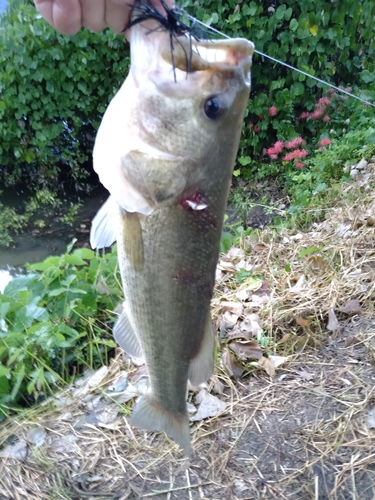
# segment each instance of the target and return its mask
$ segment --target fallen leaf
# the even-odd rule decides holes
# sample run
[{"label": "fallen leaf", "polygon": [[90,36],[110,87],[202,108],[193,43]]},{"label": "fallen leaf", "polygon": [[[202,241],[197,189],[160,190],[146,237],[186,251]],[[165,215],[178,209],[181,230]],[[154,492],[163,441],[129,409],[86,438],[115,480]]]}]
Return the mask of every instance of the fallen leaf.
[{"label": "fallen leaf", "polygon": [[290,288],[290,292],[293,293],[301,293],[301,292],[306,290],[309,288],[307,282],[305,275],[301,275],[296,284]]},{"label": "fallen leaf", "polygon": [[260,346],[257,341],[253,340],[246,342],[233,342],[227,345],[229,348],[233,350],[238,357],[242,360],[248,360],[249,358],[262,359],[262,350]]},{"label": "fallen leaf", "polygon": [[231,376],[235,378],[240,378],[244,370],[244,368],[238,364],[235,357],[230,351],[227,347],[223,351],[222,356],[222,360],[223,366],[227,373]]},{"label": "fallen leaf", "polygon": [[95,371],[89,370],[86,373],[83,379],[78,380],[76,383],[76,388],[72,393],[75,398],[81,397],[86,394],[94,387],[98,386],[108,373],[108,366],[102,366],[101,368]]},{"label": "fallen leaf", "polygon": [[251,291],[248,289],[241,289],[236,292],[236,296],[238,300],[245,301],[250,300],[251,298]]},{"label": "fallen leaf", "polygon": [[197,411],[194,415],[190,417],[190,421],[199,421],[210,417],[214,417],[226,410],[227,404],[214,395],[208,393],[204,388],[203,390],[199,392],[195,400],[200,403]]},{"label": "fallen leaf", "polygon": [[76,442],[78,438],[73,433],[69,433],[64,435],[57,435],[52,438],[49,445],[55,453],[70,453],[78,450]]},{"label": "fallen leaf", "polygon": [[244,319],[240,325],[240,331],[244,334],[245,338],[251,339],[253,337],[259,337],[263,332],[262,327],[263,323],[260,319],[259,315],[255,314],[256,313],[252,313],[246,315]]},{"label": "fallen leaf", "polygon": [[257,252],[269,251],[269,247],[270,246],[262,242],[258,242],[253,246],[253,250]]},{"label": "fallen leaf", "polygon": [[298,375],[302,377],[304,380],[311,381],[314,377],[314,375],[310,373],[303,370],[302,370],[298,372]]},{"label": "fallen leaf", "polygon": [[233,247],[227,252],[226,257],[227,259],[233,262],[237,262],[244,258],[245,257],[245,253],[243,249],[237,247]]},{"label": "fallen leaf", "polygon": [[356,299],[352,299],[345,303],[339,310],[339,311],[348,315],[351,315],[360,314],[362,311],[359,301]]},{"label": "fallen leaf", "polygon": [[258,364],[261,368],[265,370],[268,375],[272,377],[275,375],[275,368],[273,363],[270,359],[266,357],[262,357],[259,361]]},{"label": "fallen leaf", "polygon": [[93,412],[97,420],[98,424],[109,424],[115,421],[117,417],[119,411],[119,407],[117,405],[113,404],[99,403],[93,408]]},{"label": "fallen leaf", "polygon": [[287,361],[288,361],[289,357],[287,356],[282,356],[270,355],[268,359],[270,359],[274,367],[274,368],[278,368],[281,365]]},{"label": "fallen leaf", "polygon": [[28,433],[27,431],[26,441],[36,447],[40,447],[44,443],[46,436],[46,431],[44,427],[35,427],[30,429],[29,429]]},{"label": "fallen leaf", "polygon": [[322,256],[314,256],[309,259],[309,261],[312,267],[316,270],[322,270],[324,267],[324,261]]},{"label": "fallen leaf", "polygon": [[332,332],[338,329],[339,327],[339,323],[335,314],[334,310],[331,308],[328,313],[328,316],[329,320],[327,325],[327,329]]},{"label": "fallen leaf", "polygon": [[367,411],[366,420],[366,424],[369,429],[375,429],[375,407],[372,407],[371,409]]},{"label": "fallen leaf", "polygon": [[218,394],[223,394],[224,390],[224,384],[217,378],[215,378],[212,388],[213,392],[217,393]]},{"label": "fallen leaf", "polygon": [[4,448],[0,451],[0,457],[5,458],[12,458],[18,460],[22,460],[26,458],[29,452],[29,450],[26,442],[22,440],[21,440],[16,443],[12,445],[9,445]]},{"label": "fallen leaf", "polygon": [[297,317],[296,320],[297,324],[301,326],[303,328],[305,328],[309,326],[309,320],[302,317]]},{"label": "fallen leaf", "polygon": [[233,274],[238,272],[236,267],[232,264],[228,262],[222,260],[218,263],[217,268],[218,270],[225,273],[231,273]]},{"label": "fallen leaf", "polygon": [[243,305],[239,302],[234,302],[222,301],[220,304],[223,311],[228,311],[233,314],[237,316],[237,318],[242,315],[243,311]]}]

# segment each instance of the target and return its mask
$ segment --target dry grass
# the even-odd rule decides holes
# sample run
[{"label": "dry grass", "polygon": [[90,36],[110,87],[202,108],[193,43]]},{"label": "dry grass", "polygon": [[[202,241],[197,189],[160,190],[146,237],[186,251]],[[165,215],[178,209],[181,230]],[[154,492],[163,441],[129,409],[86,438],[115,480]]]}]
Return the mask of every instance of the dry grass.
[{"label": "dry grass", "polygon": [[[228,406],[222,415],[192,424],[193,455],[189,461],[182,457],[177,446],[163,434],[148,433],[129,427],[126,411],[103,394],[129,367],[119,355],[93,387],[70,388],[65,396],[71,399],[59,409],[49,401],[4,423],[0,428],[0,441],[5,449],[14,442],[21,446],[18,457],[0,459],[0,499],[124,499],[143,498],[168,499],[333,499],[375,499],[375,378],[374,374],[375,346],[374,294],[375,280],[375,231],[372,218],[375,213],[375,202],[372,193],[364,192],[357,206],[341,201],[313,231],[298,234],[285,230],[279,234],[265,228],[258,240],[243,241],[243,248],[252,252],[223,257],[216,295],[213,306],[223,345],[234,332],[224,326],[223,302],[232,302],[230,308],[239,310],[237,329],[249,314],[258,314],[269,339],[268,353],[288,355],[288,361],[279,368],[275,377],[269,377],[263,370],[253,370],[251,375],[234,381],[220,365],[208,386],[209,391],[217,391]],[[252,287],[254,276],[261,276],[262,287],[246,298],[237,292]],[[354,298],[362,308],[354,314],[339,312],[340,308]],[[335,309],[338,325],[333,332],[327,332],[328,312]],[[41,445],[37,446],[29,431],[36,428],[46,431]],[[238,284],[239,269],[247,266],[253,274]],[[257,303],[252,298],[257,294],[267,296],[267,300]],[[302,250],[318,247],[304,256]]]}]

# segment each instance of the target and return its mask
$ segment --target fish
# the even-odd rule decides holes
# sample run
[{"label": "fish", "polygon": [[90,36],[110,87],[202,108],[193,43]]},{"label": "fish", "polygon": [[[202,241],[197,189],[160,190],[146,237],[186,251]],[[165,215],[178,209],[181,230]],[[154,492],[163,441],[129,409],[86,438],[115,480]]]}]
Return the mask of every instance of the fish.
[{"label": "fish", "polygon": [[142,1],[135,4],[130,33],[131,63],[128,76],[106,110],[97,134],[93,154],[94,169],[111,196],[93,219],[90,240],[93,248],[102,248],[116,241],[125,300],[112,332],[119,346],[131,356],[145,360],[149,378],[149,389],[135,405],[130,420],[131,425],[150,431],[163,431],[178,443],[187,457],[191,452],[189,420],[186,400],[188,380],[193,387],[207,381],[214,371],[215,334],[210,309],[224,217],[251,81],[250,71],[254,46],[250,41],[243,39],[207,40],[187,35],[187,30],[167,30],[167,11],[165,24],[143,15],[142,22],[137,22],[137,14],[151,8],[151,3]]}]

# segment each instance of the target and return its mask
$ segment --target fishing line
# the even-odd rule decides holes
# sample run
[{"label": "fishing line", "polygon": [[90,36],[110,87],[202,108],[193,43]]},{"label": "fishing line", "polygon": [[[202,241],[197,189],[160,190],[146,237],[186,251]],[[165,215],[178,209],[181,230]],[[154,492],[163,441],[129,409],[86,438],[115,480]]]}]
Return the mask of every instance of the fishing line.
[{"label": "fishing line", "polygon": [[[375,108],[375,104],[372,103],[343,89],[325,81],[306,72],[268,55],[255,49],[254,52],[262,57],[267,58],[299,73],[305,76],[313,79],[320,83],[330,87],[334,89],[339,92],[343,93],[368,105]],[[186,13],[184,14],[191,20],[205,27],[205,28],[214,32],[225,38],[230,39],[229,36],[210,26]]]}]

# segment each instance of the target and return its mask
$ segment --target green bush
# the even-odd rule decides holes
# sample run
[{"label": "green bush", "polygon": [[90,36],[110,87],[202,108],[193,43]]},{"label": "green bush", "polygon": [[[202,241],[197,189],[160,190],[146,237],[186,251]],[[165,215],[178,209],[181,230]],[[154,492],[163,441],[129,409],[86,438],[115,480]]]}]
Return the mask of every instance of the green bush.
[{"label": "green bush", "polygon": [[0,419],[8,413],[9,409],[35,401],[51,392],[57,383],[61,384],[69,381],[75,376],[80,374],[87,368],[96,368],[108,363],[109,350],[114,348],[115,344],[112,339],[110,318],[114,318],[113,310],[122,297],[121,285],[118,273],[118,264],[116,248],[102,257],[89,249],[82,248],[71,252],[72,244],[65,255],[57,257],[48,257],[45,261],[28,266],[28,274],[14,278],[0,295]]},{"label": "green bush", "polygon": [[[375,3],[371,0],[354,3],[349,0],[310,0],[304,1],[288,0],[275,6],[269,1],[206,0],[198,4],[193,0],[187,0],[187,7],[191,13],[229,36],[242,36],[253,41],[257,50],[289,64],[338,86],[352,86],[354,93],[375,97],[375,39],[373,29],[373,21],[375,14]],[[344,120],[353,115],[353,109],[363,110],[363,104],[350,99],[345,103],[341,103],[342,108],[334,123],[311,120],[297,120],[303,111],[312,112],[317,101],[326,89],[322,84],[260,56],[255,53],[252,71],[252,92],[246,114],[238,161],[242,177],[248,178],[256,176],[264,150],[269,147],[277,140],[287,140],[301,135],[307,142],[319,139],[320,135],[328,132],[333,126],[345,129]],[[270,117],[270,107],[275,107],[277,113]],[[357,124],[352,119],[351,128]],[[363,94],[360,89],[367,90]]]},{"label": "green bush", "polygon": [[95,134],[106,106],[126,76],[129,61],[128,46],[123,37],[115,34],[109,30],[98,34],[83,30],[71,37],[62,35],[49,26],[30,3],[19,1],[12,1],[10,7],[1,19],[0,46],[0,182],[3,186],[10,186],[20,182],[37,187],[47,187],[55,192],[57,188],[87,190],[84,180],[91,168],[91,155]]}]

